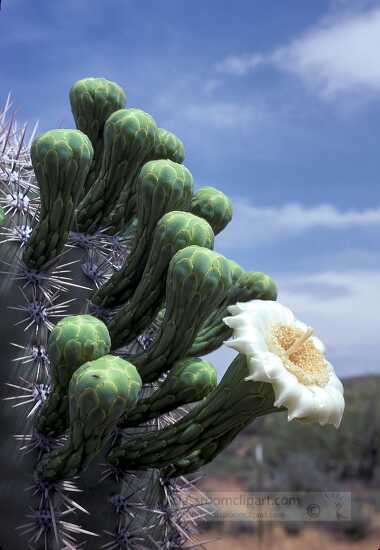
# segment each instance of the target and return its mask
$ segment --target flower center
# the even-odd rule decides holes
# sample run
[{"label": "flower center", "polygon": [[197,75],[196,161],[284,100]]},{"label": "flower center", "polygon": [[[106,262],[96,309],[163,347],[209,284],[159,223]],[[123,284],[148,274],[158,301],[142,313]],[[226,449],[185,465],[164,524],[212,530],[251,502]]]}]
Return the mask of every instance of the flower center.
[{"label": "flower center", "polygon": [[326,362],[323,354],[315,346],[313,342],[310,338],[313,334],[313,329],[309,328],[306,332],[294,327],[286,325],[277,324],[272,327],[272,330],[267,342],[269,351],[279,356],[287,369],[304,385],[317,385],[323,387],[329,382],[329,374]]}]

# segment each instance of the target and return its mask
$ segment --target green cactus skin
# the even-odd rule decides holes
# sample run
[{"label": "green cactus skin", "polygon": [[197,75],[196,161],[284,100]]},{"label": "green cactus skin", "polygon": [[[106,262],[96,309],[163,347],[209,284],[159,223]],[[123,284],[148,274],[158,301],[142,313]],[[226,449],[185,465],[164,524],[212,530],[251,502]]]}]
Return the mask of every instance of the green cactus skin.
[{"label": "green cactus skin", "polygon": [[63,433],[69,427],[69,414],[68,391],[69,383],[73,374],[83,363],[97,359],[110,352],[111,342],[109,333],[105,324],[94,316],[87,315],[74,315],[65,317],[56,324],[49,338],[47,351],[50,362],[51,381],[54,388],[41,408],[36,425],[37,431],[45,435],[55,437]]},{"label": "green cactus skin", "polygon": [[138,218],[135,214],[132,218],[131,222],[126,225],[119,234],[120,242],[125,243],[129,242],[129,248],[133,247],[133,243],[136,243],[136,237],[138,230]]},{"label": "green cactus skin", "polygon": [[186,167],[168,160],[155,160],[145,164],[139,174],[137,195],[138,201],[138,226],[134,245],[128,256],[127,260],[119,271],[114,274],[91,298],[92,302],[98,306],[109,307],[121,305],[127,301],[136,289],[145,268],[152,243],[153,235],[157,223],[164,214],[174,210],[188,211],[190,207],[193,184],[192,175]]},{"label": "green cactus skin", "polygon": [[[277,298],[277,288],[273,280],[266,274],[259,272],[245,272],[235,261],[228,259],[231,268],[233,284],[220,306],[209,315],[198,332],[192,346],[187,352],[187,356],[205,355],[217,349],[222,345],[223,341],[231,337],[233,330],[225,325],[222,318],[230,314],[229,313],[226,306],[241,302],[248,301],[253,299],[270,300],[275,301]],[[160,325],[165,317],[166,306],[164,305],[159,310],[155,318],[157,323]]]},{"label": "green cactus skin", "polygon": [[119,424],[119,428],[125,428],[139,425],[140,424],[181,406],[199,401],[208,395],[217,385],[217,373],[215,367],[209,362],[198,357],[196,358],[186,358],[176,361],[169,372],[167,377],[157,390],[148,397],[139,401],[135,409],[128,415],[123,416]]},{"label": "green cactus skin", "polygon": [[194,214],[206,219],[212,227],[215,235],[221,232],[227,225],[231,221],[233,212],[231,200],[221,191],[211,186],[206,186],[200,188],[193,196],[190,211]]},{"label": "green cactus skin", "polygon": [[106,355],[93,361],[85,363],[73,374],[69,386],[70,438],[65,445],[44,456],[37,466],[37,473],[40,479],[52,481],[57,481],[69,476],[75,475],[85,469],[103,448],[111,432],[115,429],[120,418],[135,408],[142,385],[141,379],[135,367],[130,363],[112,355]]},{"label": "green cactus skin", "polygon": [[[116,206],[110,215],[107,224],[111,226],[107,233],[112,235],[119,231],[123,232],[128,225],[132,223],[135,217],[135,213],[137,208],[137,175],[132,185],[134,191],[133,195],[127,195],[127,191],[123,190]],[[177,136],[171,132],[162,128],[157,129],[155,150],[146,158],[146,162],[153,160],[167,159],[179,164],[184,161],[185,155],[183,143]],[[127,216],[131,216],[132,211],[132,218]]]},{"label": "green cactus skin", "polygon": [[158,337],[149,349],[132,356],[125,356],[137,367],[144,382],[151,382],[157,379],[163,372],[168,370],[176,360],[186,356],[186,352],[191,346],[200,327],[210,312],[217,308],[225,296],[232,283],[231,271],[227,258],[213,251],[195,245],[191,245],[177,252],[170,261],[166,283],[166,307],[165,316]]},{"label": "green cactus skin", "polygon": [[31,269],[40,270],[45,267],[61,253],[67,240],[72,223],[75,209],[78,203],[81,192],[91,166],[93,155],[93,148],[89,139],[85,134],[78,130],[63,129],[49,131],[39,136],[33,141],[31,149],[31,159],[40,190],[41,209],[39,221],[25,247],[23,258],[25,265]]},{"label": "green cactus skin", "polygon": [[245,273],[244,269],[236,262],[234,260],[228,259],[229,264],[231,271],[232,280],[232,284],[227,294],[217,309],[210,313],[199,332],[204,332],[205,327],[210,325],[214,322],[215,318],[220,318],[220,313],[225,311],[225,306],[228,305],[233,296],[238,283],[239,278]]},{"label": "green cactus skin", "polygon": [[6,219],[6,216],[3,208],[0,205],[0,226],[4,224]]},{"label": "green cactus skin", "polygon": [[185,157],[185,153],[184,146],[181,140],[173,133],[167,130],[162,128],[158,128],[158,138],[155,149],[154,155],[156,160],[163,159],[169,159],[175,162],[180,164],[184,161]]},{"label": "green cactus skin", "polygon": [[190,412],[180,420],[164,429],[151,432],[115,446],[108,454],[108,463],[123,469],[137,470],[151,468],[158,468],[173,477],[191,473],[212,460],[250,423],[259,416],[284,410],[286,409],[274,407],[274,394],[271,384],[243,380],[249,373],[246,355],[238,354],[231,364],[218,386]]},{"label": "green cactus skin", "polygon": [[140,282],[130,301],[120,309],[108,324],[109,330],[114,348],[124,345],[142,333],[145,327],[152,322],[160,307],[165,295],[165,284],[170,261],[176,252],[190,245],[197,245],[205,248],[212,249],[214,245],[214,234],[210,225],[206,220],[187,212],[173,211],[162,216],[156,226],[153,237],[153,242],[145,269]]},{"label": "green cactus skin", "polygon": [[227,306],[256,299],[276,301],[277,297],[277,289],[273,280],[266,274],[259,272],[243,272],[231,288],[223,303],[205,322],[198,334],[191,348],[187,353],[189,356],[198,355],[205,355],[219,348],[225,340],[232,336],[233,330],[225,325],[222,318],[230,314],[228,313]]},{"label": "green cactus skin", "polygon": [[82,190],[81,199],[88,192],[97,178],[101,167],[104,146],[103,137],[104,124],[110,115],[117,110],[124,109],[126,102],[126,96],[124,90],[117,84],[104,78],[94,78],[90,77],[76,81],[70,90],[69,96],[72,112],[77,128],[88,136],[92,144],[94,151],[93,162]]},{"label": "green cactus skin", "polygon": [[156,138],[157,128],[155,121],[150,115],[139,109],[121,109],[110,115],[104,126],[104,150],[100,172],[90,191],[79,204],[76,221],[78,232],[93,234],[102,227],[106,227],[107,217],[116,205],[123,190],[125,191],[126,208],[130,208],[129,197],[134,194],[133,182],[136,175],[145,161],[146,157],[154,150]]}]

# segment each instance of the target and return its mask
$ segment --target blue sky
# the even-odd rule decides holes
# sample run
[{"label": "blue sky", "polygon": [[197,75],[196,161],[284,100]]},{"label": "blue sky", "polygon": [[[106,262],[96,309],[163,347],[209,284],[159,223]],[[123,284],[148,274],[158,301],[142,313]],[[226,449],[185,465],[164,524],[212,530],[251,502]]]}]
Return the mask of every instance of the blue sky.
[{"label": "blue sky", "polygon": [[[194,175],[195,189],[208,184],[224,191],[233,201],[234,217],[229,226],[216,238],[216,249],[249,270],[266,271],[277,281],[280,302],[292,308],[297,316],[312,326],[326,343],[328,356],[341,376],[379,371],[380,250],[379,245],[380,211],[379,151],[380,103],[380,2],[356,0],[285,1],[225,0],[160,0],[57,1],[3,0],[0,15],[0,41],[1,59],[0,103],[4,103],[10,90],[20,123],[39,121],[39,133],[57,127],[74,127],[67,94],[74,81],[89,76],[101,76],[118,82],[127,93],[127,107],[137,107],[149,112],[160,126],[175,132],[186,145],[186,165]],[[224,347],[208,357],[223,371],[236,352]]]}]

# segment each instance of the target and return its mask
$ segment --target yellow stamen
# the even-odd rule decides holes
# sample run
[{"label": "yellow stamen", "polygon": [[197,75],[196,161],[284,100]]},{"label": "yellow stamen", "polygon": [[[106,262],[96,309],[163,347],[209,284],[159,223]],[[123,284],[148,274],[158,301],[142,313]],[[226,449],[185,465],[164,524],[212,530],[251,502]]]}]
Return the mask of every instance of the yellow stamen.
[{"label": "yellow stamen", "polygon": [[271,332],[267,340],[268,350],[280,357],[285,367],[302,383],[306,385],[318,385],[322,387],[328,383],[329,379],[329,375],[327,365],[323,353],[318,350],[310,338],[314,333],[313,329],[309,327],[306,331],[300,329],[293,326],[277,324],[272,327]]},{"label": "yellow stamen", "polygon": [[305,333],[295,340],[291,346],[287,349],[286,350],[286,354],[288,357],[292,354],[299,350],[307,339],[308,340],[314,333],[314,331],[310,326]]}]

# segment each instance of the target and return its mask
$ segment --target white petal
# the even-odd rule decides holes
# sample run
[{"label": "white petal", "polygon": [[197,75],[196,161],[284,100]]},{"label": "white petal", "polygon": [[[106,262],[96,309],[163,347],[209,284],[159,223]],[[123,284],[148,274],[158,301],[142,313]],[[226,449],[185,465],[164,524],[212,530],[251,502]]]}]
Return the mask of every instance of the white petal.
[{"label": "white petal", "polygon": [[326,360],[326,365],[328,369],[329,375],[329,379],[328,386],[330,386],[336,388],[343,396],[344,392],[344,388],[342,383],[338,377],[336,376],[335,371],[331,363],[327,361]]},{"label": "white petal", "polygon": [[309,388],[299,382],[296,388],[297,392],[295,390],[294,392],[284,405],[288,408],[288,419],[289,421],[295,418],[302,418],[312,416],[314,411],[314,407],[313,398]]},{"label": "white petal", "polygon": [[266,352],[268,353],[262,354],[263,365],[269,381],[273,381],[283,376],[286,372],[283,364],[280,358],[276,355],[270,352]]},{"label": "white petal", "polygon": [[267,382],[273,383],[273,379],[275,379],[283,374],[284,368],[280,358],[275,355],[271,353],[267,352],[268,353],[258,353],[249,358],[248,363],[250,374],[254,375],[256,381]]},{"label": "white petal", "polygon": [[246,301],[248,302],[237,302],[237,303],[233,305],[227,306],[227,310],[232,313],[235,314],[237,314],[245,311],[250,308],[249,303],[250,305],[250,301]]},{"label": "white petal", "polygon": [[322,425],[327,424],[330,418],[333,413],[335,405],[335,399],[326,388],[324,388],[317,386],[312,386],[313,400],[313,404],[314,412],[311,416],[318,422]]},{"label": "white petal", "polygon": [[[223,322],[229,327],[233,328],[233,336],[239,339],[249,340],[251,343],[251,348],[249,352],[250,353],[257,351],[261,351],[263,352],[267,351],[267,344],[263,334],[260,330],[251,323],[249,316],[242,314],[223,318]],[[242,353],[247,353],[241,349]]]},{"label": "white petal", "polygon": [[264,362],[262,358],[261,353],[259,356],[255,355],[249,357],[247,363],[249,371],[249,374],[252,379],[256,381],[267,382],[271,382],[267,375],[266,371],[264,367]]},{"label": "white petal", "polygon": [[240,313],[241,311],[241,310],[237,304],[233,305],[231,305],[227,306],[227,309],[230,313],[234,315]]},{"label": "white petal", "polygon": [[312,342],[318,351],[323,354],[325,353],[325,347],[322,341],[318,338],[314,336],[312,336],[311,339]]},{"label": "white petal", "polygon": [[273,301],[253,300],[249,302],[253,315],[257,315],[261,322],[267,326],[273,326],[273,324],[282,324],[289,325],[294,323],[294,316],[291,310],[277,302]]},{"label": "white petal", "polygon": [[240,327],[241,325],[245,326],[246,324],[246,320],[245,320],[243,315],[242,314],[238,314],[233,316],[225,317],[222,319],[225,324],[230,327],[235,329],[236,328]]},{"label": "white petal", "polygon": [[331,423],[337,428],[338,428],[341,422],[343,415],[345,406],[345,402],[344,398],[342,394],[338,392],[336,392],[335,399],[335,406],[331,414],[329,419],[329,423]]},{"label": "white petal", "polygon": [[256,300],[252,300],[247,302],[239,302],[237,305],[243,315],[242,319],[252,327],[259,331],[266,337],[275,324],[282,324],[291,325],[294,321],[294,315],[289,309],[274,301]]},{"label": "white petal", "polygon": [[258,351],[267,351],[267,344],[262,331],[253,325],[248,314],[240,313],[240,314],[233,316],[223,318],[223,322],[228,326],[233,329],[233,336],[239,338],[243,338],[251,340],[253,347]]},{"label": "white petal", "polygon": [[290,372],[285,369],[285,371],[282,376],[277,378],[273,385],[276,399],[275,406],[280,407],[287,403],[291,403],[291,400],[297,402],[301,391],[297,378]]},{"label": "white petal", "polygon": [[291,403],[287,402],[289,413],[288,420],[296,418],[306,422],[317,422],[323,425],[331,423],[336,427],[339,426],[344,410],[344,399],[341,393],[334,388],[314,386],[304,386],[300,384],[303,389],[299,399],[297,403]]},{"label": "white petal", "polygon": [[230,348],[232,348],[241,353],[249,356],[250,355],[255,354],[256,349],[252,341],[248,338],[240,337],[228,340],[222,342]]},{"label": "white petal", "polygon": [[304,323],[298,320],[295,320],[295,322],[293,324],[294,327],[299,329],[305,332],[307,331],[309,327]]}]

